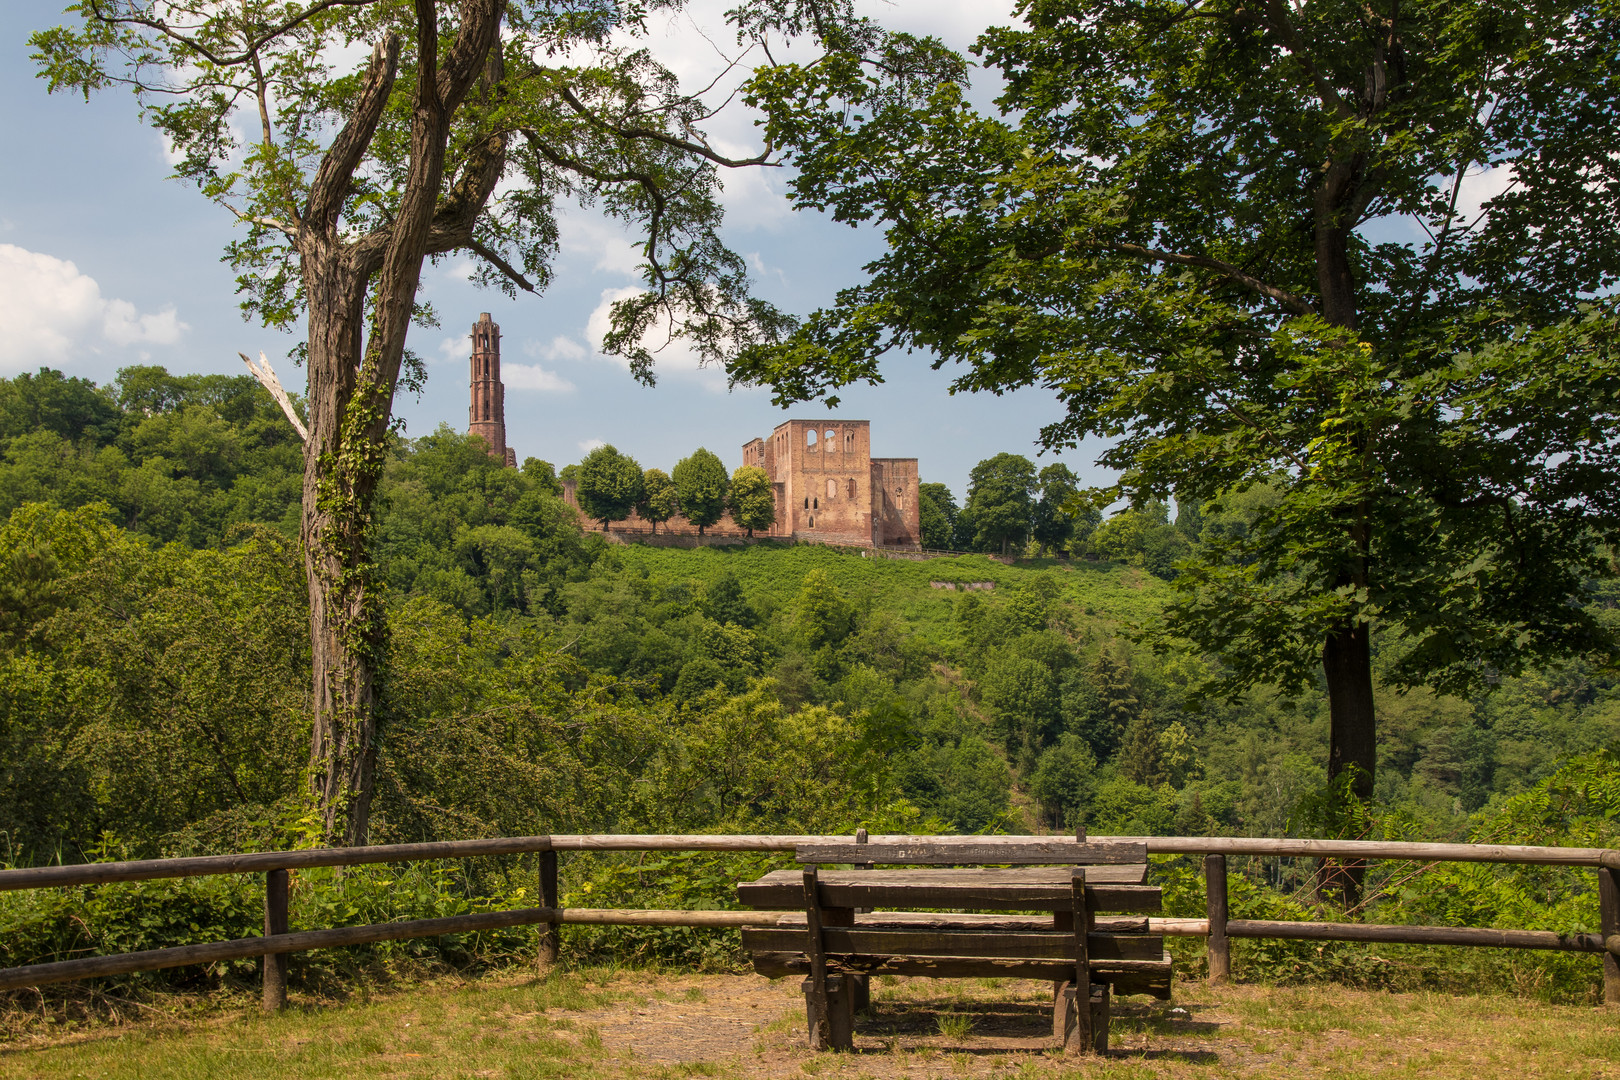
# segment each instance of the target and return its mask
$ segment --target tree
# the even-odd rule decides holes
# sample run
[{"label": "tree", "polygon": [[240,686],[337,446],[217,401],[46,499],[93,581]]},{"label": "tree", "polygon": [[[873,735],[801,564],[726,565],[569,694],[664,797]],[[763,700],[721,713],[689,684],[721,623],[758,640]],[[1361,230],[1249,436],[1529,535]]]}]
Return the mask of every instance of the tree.
[{"label": "tree", "polygon": [[768,529],[775,523],[775,505],[771,482],[764,470],[754,466],[741,466],[733,474],[730,482],[729,503],[734,521],[747,530],[747,536],[752,537],[755,529]]},{"label": "tree", "polygon": [[[390,433],[395,390],[419,385],[425,370],[405,347],[410,323],[433,319],[418,299],[423,259],[465,252],[480,284],[539,293],[550,281],[560,199],[592,204],[642,232],[644,290],[617,303],[603,348],[627,358],[637,379],[653,381],[651,344],[681,336],[710,361],[778,334],[786,323],[774,309],[748,294],[746,263],[719,240],[718,169],[766,162],[729,159],[712,148],[701,127],[715,109],[690,94],[635,41],[646,32],[645,6],[608,0],[584,9],[525,0],[301,0],[238,0],[90,0],[74,8],[81,21],[36,33],[29,39],[52,92],[129,86],[178,159],[176,175],[236,217],[246,231],[228,248],[248,317],[288,330],[303,316],[308,338],[296,352],[309,377],[301,538],[311,605],[313,724],[310,782],[330,843],[365,842],[378,733],[375,705],[386,630],[367,539]],[[812,15],[792,1],[739,8],[730,16],[745,46],[776,32],[806,33]],[[847,21],[842,7],[815,5],[817,33]],[[346,58],[355,43],[372,46],[356,68]]]},{"label": "tree", "polygon": [[1021,455],[1001,453],[976,465],[970,473],[968,499],[965,513],[971,517],[975,531],[974,539],[977,550],[997,549],[1005,555],[1013,541],[1022,541],[1029,534],[1034,506],[1033,496],[1036,484],[1034,465]]},{"label": "tree", "polygon": [[836,586],[824,570],[818,568],[810,571],[804,578],[795,604],[794,623],[797,635],[807,651],[812,653],[824,648],[835,648],[847,638],[853,629],[855,612],[854,607]]},{"label": "tree", "polygon": [[922,546],[929,549],[946,550],[955,548],[957,520],[960,512],[953,495],[944,483],[919,483],[919,512]]},{"label": "tree", "polygon": [[1038,804],[1049,826],[1074,829],[1084,824],[1084,811],[1092,799],[1098,762],[1089,745],[1078,736],[1066,733],[1060,737],[1057,743],[1043,752],[1029,781],[1029,792]]},{"label": "tree", "polygon": [[716,455],[701,447],[692,454],[678,462],[672,473],[680,506],[687,519],[699,528],[699,535],[703,535],[705,528],[718,522],[726,508],[729,483],[723,464]]},{"label": "tree", "polygon": [[670,476],[657,468],[650,468],[643,473],[642,498],[636,509],[641,517],[651,523],[654,536],[658,524],[669,519],[680,511],[676,488]]},{"label": "tree", "polygon": [[1620,320],[1613,289],[1620,280],[1620,89],[1613,7],[1602,0],[1349,4],[1339,0],[1252,4],[1236,0],[1024,0],[1020,27],[987,31],[974,52],[1007,82],[995,117],[965,104],[963,60],[928,42],[881,36],[837,61],[762,71],[750,89],[794,154],[798,204],[887,228],[888,251],[781,347],[752,349],[731,369],[734,377],[772,383],[782,405],[878,377],[879,358],[896,347],[962,366],[954,390],[1052,389],[1067,409],[1040,437],[1053,450],[1095,435],[1113,440],[1098,460],[1121,478],[1103,494],[1142,503],[1171,494],[1216,506],[1264,482],[1278,497],[1239,538],[1202,545],[1162,626],[1161,644],[1187,639],[1221,658],[1220,689],[1272,682],[1297,691],[1324,676],[1330,705],[1328,772],[1370,799],[1376,764],[1371,636],[1381,633],[1387,683],[1461,693],[1487,689],[1487,675],[1559,656],[1614,653],[1615,641],[1584,607],[1588,581],[1615,573],[1602,552],[1620,533]]},{"label": "tree", "polygon": [[580,463],[576,488],[576,497],[580,506],[589,517],[600,522],[605,529],[611,521],[625,520],[643,497],[643,474],[639,464],[609,444],[593,449]]},{"label": "tree", "polygon": [[1055,463],[1042,468],[1038,476],[1038,497],[1034,507],[1031,534],[1043,556],[1048,547],[1060,552],[1076,534],[1077,519],[1095,514],[1100,519],[1100,511],[1088,505],[1083,510],[1080,505],[1078,480],[1066,465]]}]

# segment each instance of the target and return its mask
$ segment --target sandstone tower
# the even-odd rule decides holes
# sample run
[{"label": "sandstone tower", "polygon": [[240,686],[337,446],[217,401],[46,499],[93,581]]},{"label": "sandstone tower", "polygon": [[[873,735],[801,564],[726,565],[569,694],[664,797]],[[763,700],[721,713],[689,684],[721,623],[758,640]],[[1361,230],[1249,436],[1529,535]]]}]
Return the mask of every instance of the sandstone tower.
[{"label": "sandstone tower", "polygon": [[504,417],[504,387],[500,377],[500,330],[488,313],[482,313],[472,329],[469,434],[481,435],[489,445],[490,453],[509,467],[516,467],[515,451],[506,445],[506,427]]}]

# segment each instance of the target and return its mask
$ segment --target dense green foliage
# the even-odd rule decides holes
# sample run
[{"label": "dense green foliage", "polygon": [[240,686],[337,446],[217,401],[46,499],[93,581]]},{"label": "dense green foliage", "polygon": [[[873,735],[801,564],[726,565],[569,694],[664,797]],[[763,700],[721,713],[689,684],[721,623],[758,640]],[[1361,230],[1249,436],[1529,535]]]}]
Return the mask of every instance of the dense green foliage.
[{"label": "dense green foliage", "polygon": [[[819,546],[774,543],[694,549],[612,545],[581,531],[548,463],[505,469],[476,440],[444,430],[396,445],[386,470],[376,543],[390,604],[375,829],[378,842],[563,831],[1071,830],[1110,833],[1282,835],[1336,830],[1322,815],[1324,701],[1316,688],[1289,699],[1268,688],[1194,709],[1210,661],[1192,652],[1154,653],[1131,638],[1174,594],[1150,569],[1149,542],[1117,539],[1121,559],[1029,559],[1014,565],[979,553],[924,561],[872,559]],[[65,482],[0,526],[0,834],[13,863],[310,844],[318,833],[300,779],[307,762],[305,594],[286,516],[220,527],[198,521],[196,547],[132,528],[95,487]],[[1365,834],[1575,843],[1619,843],[1620,769],[1605,747],[1620,737],[1620,683],[1577,662],[1508,678],[1488,697],[1384,696],[1378,797],[1360,827]],[[243,881],[0,895],[1,963],[248,933],[258,917]],[[308,926],[521,903],[533,881],[522,862],[491,860],[454,868],[297,878],[293,916]],[[1377,901],[1378,917],[1571,929],[1595,918],[1589,876],[1480,870],[1424,872]],[[692,855],[635,863],[608,857],[570,859],[564,882],[574,904],[705,906],[732,903],[731,881],[767,863]],[[79,407],[59,438],[82,473],[124,433],[168,416],[239,441],[274,414],[250,385],[238,420],[182,387],[168,403]],[[526,939],[514,934],[297,960],[304,979],[366,959],[423,955],[464,964],[508,955]],[[1169,523],[1162,505],[1114,514],[1091,538],[1173,535],[1184,548],[1242,524],[1218,513]],[[581,937],[574,946],[720,963],[729,955],[713,935],[613,932]],[[1237,887],[1239,911],[1304,914],[1309,869],[1256,865]],[[1255,972],[1363,978],[1355,950],[1254,952]],[[1584,994],[1595,969],[1549,960],[1559,994]],[[1167,865],[1176,903],[1193,904],[1191,868]],[[222,501],[257,478],[245,470],[217,481]],[[11,435],[7,450],[40,438],[43,429]]]}]

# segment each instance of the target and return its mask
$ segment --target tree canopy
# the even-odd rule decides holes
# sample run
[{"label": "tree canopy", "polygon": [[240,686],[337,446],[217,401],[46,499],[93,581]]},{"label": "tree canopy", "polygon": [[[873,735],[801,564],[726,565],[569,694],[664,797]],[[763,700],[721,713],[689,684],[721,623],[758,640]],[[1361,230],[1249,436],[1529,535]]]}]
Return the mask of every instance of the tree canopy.
[{"label": "tree canopy", "polygon": [[734,522],[747,530],[747,534],[751,537],[755,529],[768,529],[775,523],[775,504],[770,479],[763,469],[756,466],[740,466],[731,477],[728,499]]},{"label": "tree canopy", "polygon": [[589,517],[602,523],[604,527],[611,522],[626,519],[644,497],[643,471],[638,463],[609,444],[595,448],[580,462],[575,492],[580,506]]},{"label": "tree canopy", "polygon": [[889,250],[781,346],[750,349],[733,374],[773,385],[780,403],[829,395],[850,382],[877,380],[884,353],[917,348],[960,368],[955,389],[998,392],[1033,384],[1051,389],[1065,413],[1040,433],[1047,448],[1073,447],[1090,435],[1111,440],[1099,460],[1120,476],[1099,501],[1184,499],[1216,511],[1258,483],[1276,496],[1241,534],[1203,548],[1163,629],[1219,656],[1224,689],[1274,682],[1297,691],[1324,671],[1332,700],[1329,767],[1370,797],[1376,763],[1370,651],[1375,628],[1392,659],[1388,683],[1466,692],[1542,658],[1614,651],[1614,640],[1584,606],[1588,580],[1613,573],[1604,546],[1620,539],[1620,338],[1613,295],[1620,271],[1620,36],[1609,0],[1247,3],[1243,0],[1024,0],[1017,27],[988,30],[973,51],[1006,84],[993,116],[967,104],[965,62],[934,43],[896,34],[831,61],[763,70],[751,86],[775,140],[792,148],[798,204],[886,228]]},{"label": "tree canopy", "polygon": [[672,474],[682,511],[689,521],[698,527],[700,536],[707,526],[717,523],[726,510],[730,482],[724,466],[718,456],[701,447],[675,465]]},{"label": "tree canopy", "polygon": [[639,516],[651,524],[655,534],[658,525],[679,512],[678,493],[671,477],[661,469],[648,468],[643,475],[642,496],[637,508]]}]

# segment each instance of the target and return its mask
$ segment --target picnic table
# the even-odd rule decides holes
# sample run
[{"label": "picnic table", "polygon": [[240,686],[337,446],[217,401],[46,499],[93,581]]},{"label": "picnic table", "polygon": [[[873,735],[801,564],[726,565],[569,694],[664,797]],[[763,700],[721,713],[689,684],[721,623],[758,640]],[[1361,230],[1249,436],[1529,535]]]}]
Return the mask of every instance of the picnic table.
[{"label": "picnic table", "polygon": [[[1146,884],[1146,849],[1144,844],[1055,841],[1041,844],[959,843],[802,845],[795,852],[803,870],[779,870],[738,886],[740,902],[761,910],[792,911],[741,933],[756,971],[771,978],[802,974],[812,1048],[853,1048],[853,1015],[866,1004],[869,977],[883,974],[945,978],[1003,977],[1047,980],[1055,983],[1054,1034],[1069,1051],[1106,1051],[1111,993],[1170,996],[1172,965],[1161,936],[1149,932],[1147,915],[1161,910],[1161,889]],[[881,869],[822,869],[829,864],[883,865]]]}]

